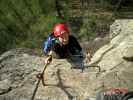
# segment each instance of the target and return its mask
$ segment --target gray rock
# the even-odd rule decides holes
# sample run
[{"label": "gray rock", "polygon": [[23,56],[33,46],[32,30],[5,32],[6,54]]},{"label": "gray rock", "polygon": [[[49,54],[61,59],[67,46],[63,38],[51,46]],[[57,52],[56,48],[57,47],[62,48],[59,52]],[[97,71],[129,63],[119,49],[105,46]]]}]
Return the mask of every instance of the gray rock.
[{"label": "gray rock", "polygon": [[[2,55],[1,54],[1,59],[6,56],[7,58],[2,61],[1,60],[0,81],[0,99],[3,100],[30,100],[33,95],[33,93],[35,90],[36,85],[38,81],[36,77],[37,74],[42,71],[44,66],[44,61],[42,60],[46,57],[41,57],[29,54],[21,51],[21,54],[16,48],[16,52],[15,50],[11,50],[7,52]],[[70,100],[68,99],[75,100],[84,99],[88,97],[89,95],[90,87],[88,87],[90,83],[90,77],[91,75],[95,76],[95,73],[90,73],[86,70],[83,74],[80,69],[71,69],[71,65],[67,60],[63,59],[57,60],[58,59],[53,59],[52,63],[48,66],[44,75],[44,78],[45,86],[42,85],[42,81],[40,81],[40,83],[38,87],[38,89],[35,96],[35,100]],[[13,55],[9,59],[9,52]]]},{"label": "gray rock", "polygon": [[[109,43],[107,43],[96,52],[91,60],[90,65],[97,65],[101,67],[101,72],[98,72],[97,68],[91,68],[85,69],[83,73],[78,69],[71,69],[71,64],[65,59],[53,59],[52,63],[48,66],[44,74],[44,78],[43,82],[38,80],[35,76],[39,73],[43,71],[44,63],[43,59],[46,57],[40,57],[36,55],[29,50],[25,49],[14,49],[4,53],[0,57],[0,100],[30,100],[34,93],[38,82],[39,84],[34,99],[37,100],[95,100],[95,96],[98,91],[103,89],[116,87],[118,88],[122,87],[123,88],[127,88],[131,90],[133,89],[133,84],[132,86],[133,80],[132,78],[133,74],[133,51],[132,53],[133,47],[133,20],[116,20],[111,27]],[[96,42],[102,39],[95,39]],[[103,45],[105,43],[99,45]],[[92,69],[94,70],[91,72]]]},{"label": "gray rock", "polygon": [[[100,86],[97,87],[102,87],[103,90],[103,85],[104,83],[104,88],[122,87],[129,88],[127,89],[133,90],[133,86],[132,82],[133,82],[132,78],[133,74],[133,38],[133,20],[116,20],[111,27],[110,36],[111,40],[110,43],[107,44],[98,50],[94,55],[90,64],[96,64],[100,66],[101,68],[101,70],[105,70],[105,72],[99,74],[99,76],[96,83],[98,84],[98,83],[101,84]],[[98,82],[100,82],[101,79],[102,81],[102,84],[100,83]]]}]

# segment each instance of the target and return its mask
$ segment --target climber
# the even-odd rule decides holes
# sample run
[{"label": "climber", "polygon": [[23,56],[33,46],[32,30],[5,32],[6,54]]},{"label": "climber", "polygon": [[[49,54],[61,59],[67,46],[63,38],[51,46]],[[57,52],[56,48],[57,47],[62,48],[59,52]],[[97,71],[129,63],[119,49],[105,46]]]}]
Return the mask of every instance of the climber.
[{"label": "climber", "polygon": [[[76,61],[77,60],[80,60],[78,61],[77,62],[78,62],[81,61],[79,62],[83,61],[83,57],[84,59],[82,49],[76,38],[72,35],[71,35],[67,25],[63,23],[59,23],[55,25],[53,29],[53,32],[49,34],[48,38],[47,39],[44,43],[43,45],[43,49],[44,53],[48,56],[51,55],[56,58],[66,58],[70,59],[75,62],[76,62]],[[47,58],[45,61],[45,63],[49,63],[50,62]],[[75,57],[76,59],[75,61],[75,59]],[[78,59],[76,58],[80,58]]]}]

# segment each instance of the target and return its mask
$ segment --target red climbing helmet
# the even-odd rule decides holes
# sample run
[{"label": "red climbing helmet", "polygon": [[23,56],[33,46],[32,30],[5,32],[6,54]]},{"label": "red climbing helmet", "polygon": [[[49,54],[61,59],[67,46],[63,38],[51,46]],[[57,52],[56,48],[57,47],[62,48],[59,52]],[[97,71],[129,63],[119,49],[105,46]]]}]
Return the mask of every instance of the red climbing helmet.
[{"label": "red climbing helmet", "polygon": [[65,33],[69,33],[69,30],[67,25],[62,23],[58,23],[60,24],[56,24],[54,27],[53,32],[55,37],[57,37],[61,35],[61,34],[65,32]]}]

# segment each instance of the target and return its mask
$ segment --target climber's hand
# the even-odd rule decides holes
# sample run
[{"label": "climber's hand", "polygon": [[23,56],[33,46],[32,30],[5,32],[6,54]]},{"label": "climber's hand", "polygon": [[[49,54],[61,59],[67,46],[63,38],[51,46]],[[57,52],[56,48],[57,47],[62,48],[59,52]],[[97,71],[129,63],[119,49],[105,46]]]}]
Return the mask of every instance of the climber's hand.
[{"label": "climber's hand", "polygon": [[45,64],[49,64],[52,60],[52,55],[49,55],[45,60]]}]

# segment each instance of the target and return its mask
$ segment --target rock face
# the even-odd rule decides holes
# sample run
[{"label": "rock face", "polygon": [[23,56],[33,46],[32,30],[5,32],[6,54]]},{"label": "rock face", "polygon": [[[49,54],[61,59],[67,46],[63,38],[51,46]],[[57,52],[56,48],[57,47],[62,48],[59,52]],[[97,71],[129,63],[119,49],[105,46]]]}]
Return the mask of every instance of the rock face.
[{"label": "rock face", "polygon": [[[129,88],[129,89],[133,90],[133,78],[132,80],[133,72],[133,20],[117,20],[111,25],[110,30],[110,39],[111,39],[110,43],[107,44],[98,50],[93,57],[91,62],[89,63],[92,64],[96,64],[100,66],[103,72],[102,74],[101,72],[97,80],[97,84],[100,84],[102,87],[104,84],[104,88],[121,87]],[[103,84],[102,86],[100,83],[100,79]]]},{"label": "rock face", "polygon": [[111,26],[110,37],[111,41],[107,44],[98,50],[94,55],[90,64],[93,65],[99,65],[101,68],[101,72],[98,72],[98,68],[94,68],[90,67],[82,73],[80,69],[71,69],[71,64],[65,59],[53,59],[52,63],[49,65],[45,71],[44,76],[43,83],[41,80],[38,85],[38,90],[37,87],[38,80],[35,76],[40,72],[42,72],[44,65],[43,61],[46,57],[40,57],[36,55],[31,50],[21,49],[17,49],[11,50],[5,53],[0,56],[0,100],[32,100],[33,94],[35,94],[34,100],[94,100],[96,92],[103,89],[117,87],[128,88],[133,91],[133,84],[132,86],[133,80],[132,78],[133,74],[133,20],[116,20]]},{"label": "rock face", "polygon": [[[33,93],[37,92],[36,93],[34,100],[78,100],[90,98],[89,91],[91,87],[88,86],[93,83],[88,82],[90,81],[90,75],[88,71],[86,70],[83,74],[80,69],[71,69],[71,64],[67,61],[64,59],[56,60],[58,59],[53,59],[52,63],[48,66],[44,75],[44,81],[45,85],[44,87],[41,80],[38,86],[38,90],[36,91],[35,89],[37,86],[38,78],[37,80],[36,75],[40,72],[42,72],[44,65],[43,61],[45,57],[39,57],[30,53],[34,51],[32,51],[20,49],[14,49],[16,50],[11,50],[7,52],[0,56],[0,100],[29,100],[33,97]],[[92,77],[95,77],[95,73],[94,76]],[[98,72],[93,72],[96,73]]]}]

